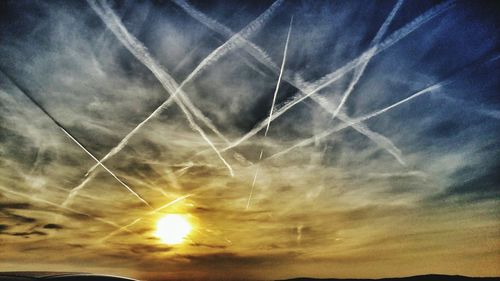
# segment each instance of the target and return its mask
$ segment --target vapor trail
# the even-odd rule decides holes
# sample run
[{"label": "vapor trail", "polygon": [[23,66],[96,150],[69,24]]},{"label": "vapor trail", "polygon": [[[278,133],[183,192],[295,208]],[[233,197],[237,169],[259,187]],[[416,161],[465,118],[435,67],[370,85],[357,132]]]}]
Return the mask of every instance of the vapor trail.
[{"label": "vapor trail", "polygon": [[[311,92],[315,93],[326,87],[340,78],[353,68],[370,58],[398,42],[417,29],[422,25],[442,13],[450,8],[455,4],[456,0],[449,0],[432,8],[416,18],[411,22],[407,24],[393,33],[385,40],[379,44],[372,47],[366,51],[360,56],[333,72],[319,79],[309,87],[315,89]],[[370,52],[376,52],[372,55]]]},{"label": "vapor trail", "polygon": [[[107,4],[104,0],[100,1],[101,7],[96,3],[96,0],[86,0],[96,13],[122,44],[142,63],[152,72],[162,85],[167,92],[171,95],[176,103],[186,116],[191,128],[199,133],[202,137],[213,150],[229,171],[232,177],[234,174],[233,170],[230,165],[224,158],[219,151],[205,133],[202,128],[195,123],[191,114],[176,94],[179,88],[175,81],[153,58],[149,53],[143,44],[139,41],[131,34],[127,30],[119,18]],[[159,107],[161,108],[165,104],[169,103],[168,99]],[[179,91],[180,97],[184,94]]]},{"label": "vapor trail", "polygon": [[349,127],[350,125],[365,121],[381,114],[389,110],[413,99],[419,96],[437,89],[443,85],[441,83],[437,83],[422,90],[390,106],[362,117],[352,119],[349,123],[345,123],[338,126],[334,128],[325,130],[321,133],[309,138],[305,139],[290,147],[269,157],[271,159],[276,157],[287,153],[295,148],[309,145],[320,139],[324,138],[331,134],[342,130]]},{"label": "vapor trail", "polygon": [[[353,77],[343,95],[340,102],[333,112],[332,115],[332,120],[338,117],[342,121],[349,121],[348,117],[343,113],[342,116],[338,116],[347,100],[362,76],[367,66],[371,59],[375,54],[377,48],[370,48],[366,60],[359,66],[355,68]],[[352,126],[358,131],[372,139],[380,146],[386,149],[401,165],[406,166],[406,164],[401,155],[401,151],[393,144],[391,140],[380,134],[375,132],[368,132],[367,126],[361,123]],[[377,46],[386,32],[390,24],[393,20],[396,14],[402,5],[404,0],[399,0],[395,5],[383,23],[370,44],[371,47]],[[315,95],[311,96],[315,98]]]},{"label": "vapor trail", "polygon": [[[231,37],[235,34],[230,29],[219,23],[215,20],[207,16],[195,8],[191,6],[184,0],[174,0],[187,13],[210,29],[226,37]],[[367,126],[361,123],[353,125],[353,128],[360,133],[366,136],[382,148],[395,157],[397,161],[403,165],[405,165],[401,155],[401,151],[386,137],[370,130]],[[280,72],[280,68],[275,64],[265,51],[253,43],[243,38],[245,44],[243,46],[244,50],[258,61],[272,71],[277,74]],[[309,86],[304,82],[305,80],[298,74],[294,74],[294,78],[286,70],[283,74],[283,79],[301,91],[297,94],[305,95]],[[311,95],[310,98],[328,112],[333,114],[333,105],[331,105],[319,95]],[[340,119],[343,122],[348,122],[350,119],[341,110],[336,118]]]},{"label": "vapor trail", "polygon": [[[226,37],[231,38],[236,34],[232,30],[201,12],[184,0],[172,0],[176,4],[192,17],[212,30]],[[279,70],[278,66],[270,59],[269,55],[260,48],[242,36],[240,39],[244,42],[243,48],[251,55],[255,58],[260,62],[269,67],[278,74]],[[261,61],[264,59],[265,63]],[[281,0],[278,4],[281,4]]]},{"label": "vapor trail", "polygon": [[172,201],[168,203],[167,203],[160,207],[147,213],[149,215],[151,215],[157,213],[162,210],[178,202],[190,197],[194,195],[195,194],[190,194],[186,195],[179,197]]},{"label": "vapor trail", "polygon": [[[101,159],[102,162],[113,156],[126,146],[129,139],[146,123],[153,117],[160,113],[164,109],[168,107],[174,100],[174,97],[178,94],[181,99],[185,97],[184,103],[193,113],[197,118],[203,121],[205,125],[209,128],[228,144],[230,143],[228,139],[223,136],[209,119],[190,102],[189,98],[180,92],[184,85],[189,82],[202,70],[207,66],[215,61],[235,47],[237,47],[237,43],[241,46],[241,36],[249,36],[253,33],[257,32],[269,19],[279,5],[283,2],[281,0],[276,2],[260,16],[249,25],[221,46],[215,50],[196,67],[181,84],[177,89],[174,94],[156,109],[143,121],[120,141],[120,143],[116,146]],[[86,176],[94,170],[98,165],[93,165],[86,174]]]},{"label": "vapor trail", "polygon": [[[247,202],[246,207],[246,209],[247,211],[250,205],[250,202],[253,195],[254,187],[256,182],[260,167],[258,164],[254,175],[250,192]],[[263,152],[263,149],[261,149],[261,152],[259,157],[259,161],[261,160]]]},{"label": "vapor trail", "polygon": [[[99,161],[103,162],[105,161],[116,154],[124,148],[127,144],[131,137],[135,135],[137,131],[138,131],[152,118],[158,114],[165,108],[169,106],[171,104],[173,100],[172,99],[168,99],[167,101],[163,103],[156,109],[145,119],[141,122],[131,131],[114,147]],[[86,176],[93,172],[98,165],[96,164],[89,169],[85,175]]]},{"label": "vapor trail", "polygon": [[382,38],[397,12],[402,5],[404,0],[399,0],[391,11],[374,38],[370,44],[370,47],[375,47],[369,49],[370,51],[367,55],[366,60],[359,66],[354,70],[354,76],[346,90],[342,96],[341,100],[339,104],[334,111],[332,118],[333,119],[335,118],[345,103],[355,87],[362,76],[368,64],[371,60],[377,50],[376,46],[377,46]]},{"label": "vapor trail", "polygon": [[354,124],[365,121],[372,118],[382,114],[403,104],[411,100],[420,96],[431,92],[438,89],[451,83],[455,80],[455,76],[459,75],[463,75],[471,72],[481,65],[494,61],[500,58],[500,54],[496,54],[489,59],[476,62],[472,65],[464,67],[459,71],[442,80],[415,93],[408,97],[382,109],[360,117],[352,119],[349,123],[345,123],[333,128],[326,130],[321,133],[309,138],[303,140],[290,147],[271,156],[267,159],[271,159],[287,153],[295,148],[309,145],[315,142],[315,140],[324,138],[334,133],[342,130]]},{"label": "vapor trail", "polygon": [[70,138],[79,146],[90,156],[103,168],[125,187],[140,200],[149,207],[151,207],[151,205],[138,194],[122,181],[111,171],[105,166],[91,153],[80,143],[68,132],[63,128],[59,128]]},{"label": "vapor trail", "polygon": [[[293,20],[293,15],[291,18],[287,35],[283,54],[283,58],[277,82],[274,93],[268,120],[269,120],[264,134],[264,138],[267,137],[268,132],[271,122],[271,117],[273,113],[276,101],[277,95],[279,90],[286,61],[287,52],[288,48],[289,40],[292,28]],[[246,208],[247,210],[250,204],[253,193],[254,188],[259,170],[260,165],[258,165],[255,173],[247,203]],[[263,147],[260,152],[259,158],[258,162],[260,162],[262,158],[264,149]]]},{"label": "vapor trail", "polygon": [[[141,221],[145,217],[139,217],[130,223],[112,232],[100,240],[102,242],[118,234],[132,226]],[[193,196],[193,194],[187,194],[189,195],[182,196],[154,210],[147,213],[147,215],[152,215],[172,205],[189,197]]]},{"label": "vapor trail", "polygon": [[60,129],[75,143],[83,150],[103,168],[131,193],[135,196],[146,205],[150,207],[149,203],[145,200],[137,193],[126,184],[122,181],[111,171],[104,165],[88,150],[71,134],[65,129],[63,125],[56,120],[47,110],[33,98],[27,89],[22,86],[11,76],[4,71],[0,70],[20,91],[24,95],[36,106]]},{"label": "vapor trail", "polygon": [[293,21],[293,17],[292,15],[290,22],[284,49],[283,58],[277,83],[273,96],[273,98],[271,108],[268,119],[269,119],[266,128],[264,136],[266,137],[271,123],[271,118],[273,114],[274,109],[277,96],[281,82],[284,68],[286,61],[286,57],[288,48],[289,40],[292,28]]},{"label": "vapor trail", "polygon": [[311,91],[307,91],[301,97],[299,92],[291,101],[286,103],[275,111],[272,117],[261,121],[255,127],[242,137],[220,151],[225,151],[234,148],[254,135],[266,126],[268,119],[274,120],[299,103],[313,95],[325,87],[344,76],[348,72],[365,61],[373,54],[374,55],[384,50],[393,45],[426,22],[450,8],[455,0],[451,0],[441,4],[429,10],[408,24],[398,30],[381,43],[364,52],[362,55],[346,64],[340,68],[320,79],[313,84],[307,86],[304,90],[308,89],[312,89]]},{"label": "vapor trail", "polygon": [[96,174],[94,173],[88,177],[84,178],[84,179],[79,185],[72,189],[65,200],[62,204],[62,206],[66,207],[70,205],[73,201],[74,198],[83,187],[89,182],[94,179]]},{"label": "vapor trail", "polygon": [[122,227],[121,227],[110,233],[98,241],[103,242],[108,239],[124,231],[124,230],[128,230],[128,228],[134,225],[143,219],[143,217],[141,217],[136,219],[130,223]]},{"label": "vapor trail", "polygon": [[[277,9],[283,2],[283,0],[277,0],[263,13],[257,18],[253,21],[247,26],[239,32],[232,35],[229,40],[215,50],[204,59],[188,76],[181,84],[181,88],[188,82],[192,80],[204,68],[217,61],[231,50],[244,44],[246,41],[245,37],[249,37],[253,33],[255,33],[262,28],[265,23],[271,18]],[[185,1],[181,0],[173,0],[176,4],[188,10],[193,10]]]},{"label": "vapor trail", "polygon": [[[384,50],[403,38],[426,22],[450,8],[455,1],[448,1],[427,11],[395,32],[387,39],[378,46],[374,55]],[[285,71],[283,79],[299,90],[289,107],[284,106],[281,108],[285,111],[304,99],[309,97],[326,111],[333,114],[333,106],[314,93],[307,94],[313,89],[314,85],[309,85],[300,75],[296,74],[293,77]],[[361,123],[351,125],[355,130],[364,135],[386,150],[395,157],[398,162],[405,165],[401,155],[401,151],[386,137],[372,131]],[[212,30],[220,34],[228,37],[234,34],[230,29],[210,18],[185,2],[181,0],[175,2],[183,2],[180,6],[190,15]],[[276,64],[272,61],[266,52],[252,42],[245,40],[244,50],[261,63],[277,74],[279,70]],[[361,56],[328,75],[324,78],[317,81],[318,86],[326,82],[321,80],[330,79],[336,76],[341,72],[342,76],[353,68],[360,64],[360,60],[365,57]],[[233,148],[254,135],[266,126],[267,120],[264,120],[258,124],[249,132],[243,137],[222,150],[223,151]],[[339,111],[337,118],[344,122],[349,122],[350,118],[341,111]],[[285,112],[281,111],[278,115],[273,115],[271,122]],[[294,103],[294,100],[299,99],[299,94],[304,98]],[[370,49],[364,53],[370,54]],[[385,46],[380,49],[380,45]],[[395,41],[394,38],[400,38]]]},{"label": "vapor trail", "polygon": [[[257,32],[269,21],[277,9],[283,2],[283,0],[277,0],[263,13],[239,32],[233,35],[230,39],[210,53],[206,58],[202,60],[192,72],[183,80],[174,93],[164,104],[171,103],[174,98],[178,95],[182,98],[186,97],[183,101],[196,117],[201,120],[215,133],[228,144],[230,143],[228,139],[224,137],[207,117],[193,105],[182,91],[183,87],[192,80],[203,70],[208,66],[214,63],[233,49],[238,47],[244,43],[244,37],[248,37]],[[156,109],[152,114],[153,115],[162,110],[163,105]],[[178,2],[181,6],[183,1],[177,0],[174,2]],[[148,121],[145,119],[144,123]]]}]

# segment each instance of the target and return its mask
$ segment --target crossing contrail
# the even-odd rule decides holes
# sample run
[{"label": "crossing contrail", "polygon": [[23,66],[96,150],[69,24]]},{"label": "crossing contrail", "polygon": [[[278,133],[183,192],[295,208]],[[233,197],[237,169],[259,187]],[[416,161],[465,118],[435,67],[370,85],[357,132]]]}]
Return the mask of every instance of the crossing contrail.
[{"label": "crossing contrail", "polygon": [[[174,101],[174,97],[178,94],[181,98],[184,96],[186,105],[193,113],[197,118],[203,121],[205,125],[209,128],[228,144],[230,143],[229,140],[222,135],[208,118],[191,103],[188,97],[184,95],[180,95],[179,91],[189,82],[202,70],[209,64],[214,62],[224,54],[228,52],[235,47],[242,44],[240,39],[244,36],[249,36],[253,33],[257,32],[270,18],[282,1],[277,1],[260,16],[221,46],[215,50],[209,55],[184,79],[173,95],[172,95],[135,128],[121,140],[119,144],[113,148],[100,160],[103,162],[117,153],[126,146],[129,139],[145,124],[153,117],[157,115]],[[94,170],[98,165],[93,165],[86,174],[86,176]]]},{"label": "crossing contrail", "polygon": [[[340,116],[338,116],[347,100],[362,76],[367,66],[376,52],[376,48],[371,48],[366,60],[360,65],[354,69],[353,77],[343,95],[340,102],[333,112],[331,118],[332,120]],[[366,132],[367,128],[363,123],[353,126],[357,131],[363,133],[368,136],[380,146],[388,151],[401,165],[405,166],[406,164],[402,157],[401,152],[389,139],[375,132]],[[396,14],[402,5],[404,0],[399,0],[389,14],[383,23],[370,44],[370,47],[377,46],[386,32],[390,24],[393,20]],[[345,120],[346,115],[343,113],[339,120]]]},{"label": "crossing contrail", "polygon": [[[282,115],[294,106],[313,95],[325,87],[337,80],[372,56],[372,51],[376,54],[388,48],[412,32],[426,22],[450,8],[455,1],[448,1],[429,10],[408,24],[398,30],[378,45],[371,48],[355,59],[333,72],[320,79],[315,83],[308,85],[304,85],[306,89],[313,89],[301,95],[301,91],[290,101],[278,108],[270,119],[274,120]],[[222,149],[221,151],[225,151],[233,148],[250,138],[267,126],[268,118],[260,122],[251,130],[241,138],[235,141],[230,145]]]},{"label": "crossing contrail", "polygon": [[[106,240],[126,230],[130,227],[136,224],[141,221],[145,217],[139,217],[130,223],[112,232],[100,240],[101,242]],[[189,194],[184,196],[179,197],[172,201],[162,206],[147,213],[147,215],[152,215],[157,213],[166,208],[175,204],[180,201],[181,201],[189,197],[193,196],[193,194]]]},{"label": "crossing contrail", "polygon": [[[255,33],[262,28],[273,15],[278,7],[283,3],[283,0],[278,0],[271,5],[268,9],[241,31],[232,35],[229,40],[219,47],[205,58],[186,79],[182,82],[180,87],[184,87],[184,84],[192,80],[202,69],[218,60],[227,53],[234,48],[244,44],[246,40],[245,37],[249,37],[251,33]],[[173,1],[182,7],[187,3],[180,0],[175,0]]]},{"label": "crossing contrail", "polygon": [[[284,49],[282,62],[277,82],[273,96],[271,107],[269,114],[268,123],[265,130],[264,137],[268,137],[267,136],[271,122],[271,117],[273,113],[276,100],[279,90],[282,78],[283,72],[285,66],[288,47],[291,32],[293,23],[293,15],[291,18],[287,35]],[[247,209],[249,208],[254,189],[258,174],[260,165],[258,165],[255,173],[247,203],[246,208]],[[264,149],[262,148],[260,152],[259,159],[259,163],[262,159]]]},{"label": "crossing contrail", "polygon": [[[149,53],[144,45],[127,30],[121,21],[111,8],[107,5],[106,1],[87,0],[87,1],[91,7],[122,44],[142,63],[151,71],[165,89],[173,98],[176,103],[184,113],[192,129],[200,134],[201,136],[214,151],[219,158],[227,168],[231,176],[235,176],[231,166],[222,155],[205,133],[202,128],[198,126],[194,120],[192,115],[182,101],[183,92],[179,90],[179,97],[176,93],[179,88],[175,81],[153,58]],[[100,6],[96,2],[100,2]]]},{"label": "crossing contrail", "polygon": [[458,75],[464,75],[471,72],[481,66],[494,61],[500,58],[500,54],[494,54],[488,59],[482,59],[462,68],[456,72],[441,80],[415,93],[408,97],[382,109],[357,118],[352,119],[349,123],[345,123],[333,128],[325,130],[321,133],[309,138],[305,139],[286,149],[272,155],[267,159],[272,159],[287,153],[295,148],[302,147],[313,144],[317,139],[321,139],[346,128],[353,124],[365,121],[382,114],[412,100],[422,95],[430,93],[443,87],[453,82]]},{"label": "crossing contrail", "polygon": [[136,192],[126,184],[122,181],[110,170],[104,165],[87,149],[70,133],[65,129],[63,125],[56,120],[44,107],[33,98],[28,89],[24,88],[21,84],[16,81],[15,78],[8,74],[4,70],[0,70],[20,91],[24,95],[50,119],[57,127],[61,130],[75,143],[83,150],[103,168],[131,193],[146,205],[149,207],[151,207],[149,203],[144,199]]},{"label": "crossing contrail", "polygon": [[401,28],[394,32],[387,38],[379,44],[370,48],[360,56],[333,72],[322,77],[309,86],[313,89],[309,95],[319,91],[336,81],[352,69],[364,62],[372,56],[371,52],[375,52],[373,55],[377,54],[388,48],[401,40],[427,22],[450,8],[455,4],[456,0],[449,0],[445,2],[437,5],[416,18],[412,21]]},{"label": "crossing contrail", "polygon": [[136,219],[130,223],[122,227],[121,227],[110,233],[106,236],[101,239],[100,238],[100,242],[103,242],[108,239],[126,230],[132,226],[139,222],[144,218],[142,217]]},{"label": "crossing contrail", "polygon": [[[226,37],[231,37],[235,34],[230,29],[219,23],[215,20],[207,16],[193,7],[183,0],[176,0],[175,2],[191,16],[212,30]],[[360,123],[352,126],[358,132],[366,136],[382,148],[395,157],[396,160],[403,165],[405,165],[401,155],[401,151],[386,137],[370,130],[365,124]],[[245,45],[243,45],[244,50],[262,64],[275,73],[277,74],[281,71],[265,51],[253,43],[243,38]],[[309,91],[304,79],[297,73],[292,77],[286,70],[283,74],[283,80],[300,90],[299,94],[305,95]],[[331,114],[333,114],[333,105],[331,105],[319,95],[313,95],[309,97],[325,110]],[[336,118],[340,119],[343,122],[348,122],[350,119],[341,110]]]},{"label": "crossing contrail", "polygon": [[[105,161],[116,154],[124,148],[127,144],[130,139],[152,118],[158,114],[164,109],[170,105],[173,101],[173,99],[169,99],[161,105],[156,109],[145,119],[141,122],[132,130],[114,147],[100,160],[100,162],[104,162]],[[94,171],[97,166],[96,164],[89,169],[85,175],[86,176],[87,176]]]},{"label": "crossing contrail", "polygon": [[[244,38],[256,33],[272,18],[278,8],[283,2],[283,0],[276,0],[273,4],[254,20],[239,32],[235,34],[223,44],[210,53],[207,57],[200,62],[195,68],[181,83],[173,95],[168,99],[170,100],[178,94],[182,97],[186,98],[185,102],[189,105],[188,107],[194,114],[197,118],[201,120],[224,141],[229,144],[229,140],[222,135],[208,118],[203,115],[190,101],[185,94],[179,93],[189,81],[190,82],[200,74],[204,69],[217,61],[222,57],[232,50],[244,44]],[[177,1],[179,5],[183,5],[182,1]]]},{"label": "crossing contrail", "polygon": [[[450,8],[455,1],[449,1],[428,10],[412,21],[396,31],[387,39],[382,44],[384,48],[378,47],[374,55],[395,44],[398,40],[392,39],[395,37],[401,39],[405,37],[423,24]],[[299,90],[295,98],[298,99],[300,95],[304,98],[310,98],[328,112],[334,114],[333,107],[323,100],[321,96],[314,94],[310,95],[306,94],[313,90],[314,85],[309,85],[300,75],[296,74],[293,76],[285,71],[283,79],[295,87]],[[372,131],[361,123],[351,125],[355,130],[366,136],[394,156],[399,163],[405,165],[400,150],[386,137]],[[233,35],[233,31],[199,11],[182,0],[177,0],[176,3],[182,3],[181,7],[191,16],[212,30],[224,36],[229,37]],[[253,43],[245,39],[244,50],[262,64],[275,73],[279,73],[279,69],[276,64],[272,61],[266,52]],[[252,136],[265,127],[267,120],[264,120],[251,131],[246,134],[242,139],[238,140],[225,148],[222,151],[233,148]],[[349,71],[360,63],[359,60],[363,57],[361,56],[344,66]],[[343,122],[349,122],[350,118],[341,111],[339,111],[337,118]],[[323,79],[317,80],[318,86],[326,82],[320,80],[329,79],[339,73],[334,71]],[[282,113],[278,115],[273,115],[272,121],[281,115]],[[366,54],[370,54],[369,49]]]},{"label": "crossing contrail", "polygon": [[[367,66],[376,52],[376,47],[374,48],[370,48],[370,50],[365,61],[355,68],[353,77],[346,90],[342,96],[340,103],[334,111],[332,118],[333,119],[336,117],[342,108],[355,87],[362,76]],[[386,32],[388,27],[392,21],[397,12],[403,4],[403,0],[399,0],[391,11],[374,38],[370,44],[370,47],[373,47],[378,45],[383,36]]]},{"label": "crossing contrail", "polygon": [[[282,1],[277,1],[260,16],[241,31],[230,39],[220,47],[215,50],[195,68],[195,70],[182,82],[173,95],[172,95],[163,103],[157,108],[144,120],[140,123],[130,132],[114,147],[100,160],[102,163],[119,152],[126,146],[130,138],[136,134],[150,119],[158,115],[163,110],[172,104],[176,96],[186,83],[190,82],[195,76],[211,62],[212,63],[217,59],[221,57],[220,53],[226,53],[239,44],[241,46],[241,36],[249,36],[253,33],[257,32],[270,18],[279,5],[281,5]],[[190,102],[189,98],[181,93],[180,98],[185,97],[183,101],[196,117],[204,122],[204,124],[214,132],[228,144],[230,144],[229,140],[222,135],[208,118],[207,118]],[[88,181],[85,181],[77,187],[75,187],[75,196],[80,189],[81,190]],[[85,175],[86,177],[95,170],[99,165],[95,165],[89,169]]]},{"label": "crossing contrail", "polygon": [[[231,38],[236,34],[233,31],[217,21],[209,17],[205,14],[194,7],[184,0],[172,0],[176,4],[192,17],[200,22],[210,29],[220,34],[225,37]],[[258,61],[271,68],[274,72],[279,73],[279,68],[270,58],[270,56],[257,46],[243,37],[239,38],[244,42],[243,48],[251,55],[258,60]],[[264,58],[265,63],[261,62]]]},{"label": "crossing contrail", "polygon": [[352,119],[349,123],[345,123],[338,126],[334,128],[325,130],[321,133],[309,138],[303,140],[292,146],[269,157],[269,159],[275,158],[279,156],[287,153],[295,148],[309,145],[313,143],[319,139],[322,139],[334,133],[342,130],[349,127],[349,125],[354,124],[365,121],[381,114],[389,110],[413,99],[421,95],[428,93],[441,87],[442,85],[441,83],[437,83],[433,85],[428,87],[392,105],[385,108],[369,114],[362,117]]}]

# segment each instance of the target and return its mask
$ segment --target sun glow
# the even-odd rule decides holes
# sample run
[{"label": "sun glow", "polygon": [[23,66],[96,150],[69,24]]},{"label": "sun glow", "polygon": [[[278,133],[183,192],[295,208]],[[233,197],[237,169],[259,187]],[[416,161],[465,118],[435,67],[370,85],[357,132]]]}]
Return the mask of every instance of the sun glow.
[{"label": "sun glow", "polygon": [[170,214],[165,216],[158,220],[155,234],[163,243],[171,245],[176,244],[182,243],[184,239],[191,231],[192,227],[188,220],[185,216],[177,214]]}]

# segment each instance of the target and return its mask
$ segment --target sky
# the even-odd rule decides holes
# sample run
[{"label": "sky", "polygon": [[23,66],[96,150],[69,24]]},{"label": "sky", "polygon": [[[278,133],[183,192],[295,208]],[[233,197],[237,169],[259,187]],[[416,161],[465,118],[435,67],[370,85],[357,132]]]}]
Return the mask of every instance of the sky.
[{"label": "sky", "polygon": [[[303,276],[369,278],[437,273],[477,276],[500,276],[500,71],[500,6],[494,1],[306,1],[205,1],[183,0],[161,1],[41,1],[0,1],[0,270],[78,271],[114,274],[150,280],[269,280]],[[192,225],[192,232],[179,244],[166,244],[155,234],[157,221],[168,214],[181,214]]]}]

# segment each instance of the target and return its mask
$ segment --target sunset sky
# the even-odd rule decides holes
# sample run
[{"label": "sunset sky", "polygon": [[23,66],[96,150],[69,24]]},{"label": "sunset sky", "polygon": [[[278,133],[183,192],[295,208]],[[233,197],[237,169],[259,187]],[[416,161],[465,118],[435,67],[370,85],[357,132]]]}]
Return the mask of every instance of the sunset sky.
[{"label": "sunset sky", "polygon": [[[38,1],[0,1],[0,271],[27,270],[96,272],[153,280],[268,280],[303,276],[370,278],[436,273],[478,276],[500,276],[500,28],[500,6],[497,1],[315,1],[309,0],[269,1],[205,1],[183,0],[161,1]],[[181,231],[187,235],[169,239],[164,236]]]}]

